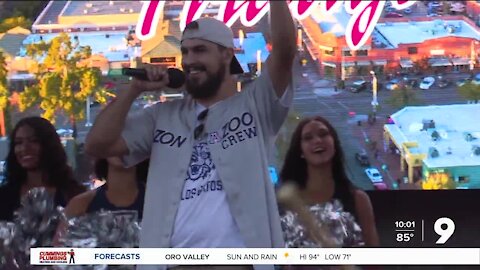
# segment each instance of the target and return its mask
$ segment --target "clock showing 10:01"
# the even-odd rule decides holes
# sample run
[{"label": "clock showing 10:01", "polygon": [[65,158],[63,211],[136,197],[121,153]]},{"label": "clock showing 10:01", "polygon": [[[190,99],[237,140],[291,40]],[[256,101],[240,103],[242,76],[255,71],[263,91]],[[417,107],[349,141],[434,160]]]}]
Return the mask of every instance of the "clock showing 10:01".
[{"label": "clock showing 10:01", "polygon": [[395,221],[395,227],[398,229],[409,228],[414,229],[415,227],[415,221]]},{"label": "clock showing 10:01", "polygon": [[[451,219],[447,217],[441,217],[436,220],[433,227],[435,233],[440,236],[436,243],[437,244],[445,244],[448,240],[453,234],[455,230],[455,222]],[[395,226],[396,238],[397,242],[409,242],[415,235],[416,221],[395,221]],[[422,241],[424,241],[424,223],[422,219],[421,233],[422,235]]]}]

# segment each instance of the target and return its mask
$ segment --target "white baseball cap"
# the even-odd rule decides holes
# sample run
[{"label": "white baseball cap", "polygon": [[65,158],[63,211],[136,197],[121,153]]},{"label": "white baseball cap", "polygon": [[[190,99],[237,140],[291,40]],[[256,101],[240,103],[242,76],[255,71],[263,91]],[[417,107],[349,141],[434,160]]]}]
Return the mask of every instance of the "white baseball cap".
[{"label": "white baseball cap", "polygon": [[[234,39],[232,30],[222,22],[216,19],[212,18],[204,17],[191,22],[185,28],[182,35],[181,42],[188,39],[199,39],[209,41],[217,44],[227,48],[234,48],[233,38]],[[230,66],[230,70],[231,74],[240,74],[244,73],[243,69],[240,64],[238,60],[234,55],[231,62]]]}]

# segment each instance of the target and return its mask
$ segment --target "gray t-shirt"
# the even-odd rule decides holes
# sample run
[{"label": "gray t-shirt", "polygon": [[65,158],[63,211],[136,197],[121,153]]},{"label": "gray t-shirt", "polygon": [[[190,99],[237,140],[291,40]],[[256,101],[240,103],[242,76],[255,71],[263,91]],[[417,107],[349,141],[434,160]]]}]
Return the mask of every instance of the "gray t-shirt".
[{"label": "gray t-shirt", "polygon": [[[276,95],[267,69],[264,69],[262,75],[241,92],[220,102],[209,109],[205,124],[205,132],[209,135],[207,140],[212,161],[222,182],[222,188],[225,192],[228,205],[246,247],[253,248],[267,248],[284,246],[274,188],[268,173],[268,158],[273,150],[275,138],[287,115],[288,109]],[[123,158],[126,166],[132,166],[150,156],[150,161],[140,241],[140,247],[148,247],[166,248],[171,247],[171,238],[174,230],[175,220],[181,197],[195,142],[193,135],[197,120],[194,100],[189,97],[185,99],[164,103],[158,103],[141,111],[129,115],[122,135],[126,142],[130,153]],[[165,269],[165,266],[143,266],[138,269]],[[273,269],[273,265],[255,266],[255,269]],[[287,103],[291,104],[293,96],[289,93]],[[288,92],[293,94],[293,88],[289,86]],[[215,220],[211,220],[213,231]]]}]

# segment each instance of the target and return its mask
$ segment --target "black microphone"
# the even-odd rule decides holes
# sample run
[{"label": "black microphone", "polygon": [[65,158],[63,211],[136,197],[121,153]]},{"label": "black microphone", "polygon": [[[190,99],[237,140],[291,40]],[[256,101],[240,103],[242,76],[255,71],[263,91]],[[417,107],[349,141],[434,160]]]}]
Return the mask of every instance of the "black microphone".
[{"label": "black microphone", "polygon": [[[167,71],[169,82],[167,86],[171,88],[178,88],[182,86],[184,84],[185,80],[185,75],[181,70],[174,68],[168,68]],[[147,73],[145,69],[137,68],[122,68],[122,75],[134,77],[137,79],[141,80],[148,81]]]}]

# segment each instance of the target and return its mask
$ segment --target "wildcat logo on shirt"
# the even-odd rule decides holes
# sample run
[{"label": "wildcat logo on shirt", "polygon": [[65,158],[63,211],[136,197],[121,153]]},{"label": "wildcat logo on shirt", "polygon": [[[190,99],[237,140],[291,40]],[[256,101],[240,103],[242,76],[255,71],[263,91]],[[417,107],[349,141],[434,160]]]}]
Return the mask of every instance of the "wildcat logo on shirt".
[{"label": "wildcat logo on shirt", "polygon": [[216,173],[216,168],[210,152],[209,145],[220,143],[224,150],[239,143],[253,138],[257,136],[257,131],[252,114],[248,112],[245,112],[239,116],[235,116],[225,123],[220,130],[208,134],[205,141],[200,142],[194,146],[188,170],[184,188],[181,196],[181,200],[191,200],[209,192],[219,191],[223,190],[223,186]]},{"label": "wildcat logo on shirt", "polygon": [[222,182],[219,180],[214,179],[215,166],[211,157],[211,154],[208,148],[208,143],[202,142],[194,146],[189,168],[187,173],[185,190],[182,193],[181,200],[187,200],[192,199],[199,196],[204,193],[214,191],[218,191],[223,189]]}]

